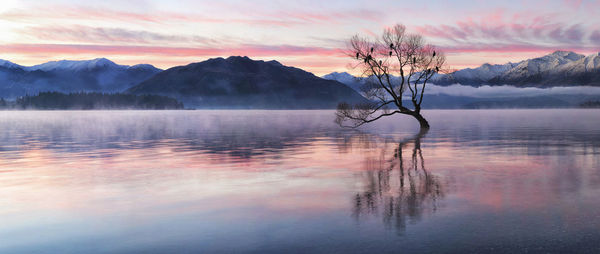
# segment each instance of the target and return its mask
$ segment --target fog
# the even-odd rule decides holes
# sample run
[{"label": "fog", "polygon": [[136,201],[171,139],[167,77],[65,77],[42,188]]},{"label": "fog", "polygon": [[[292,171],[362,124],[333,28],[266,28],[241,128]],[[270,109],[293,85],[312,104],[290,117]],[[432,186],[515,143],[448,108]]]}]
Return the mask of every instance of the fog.
[{"label": "fog", "polygon": [[499,86],[491,86],[487,85],[479,87],[475,87],[456,84],[448,86],[440,86],[433,84],[428,84],[426,88],[425,94],[434,95],[439,94],[455,96],[460,96],[480,98],[520,97],[540,96],[563,95],[600,95],[600,87],[583,86],[573,87],[562,87],[540,88],[531,87],[521,88],[507,85]]}]

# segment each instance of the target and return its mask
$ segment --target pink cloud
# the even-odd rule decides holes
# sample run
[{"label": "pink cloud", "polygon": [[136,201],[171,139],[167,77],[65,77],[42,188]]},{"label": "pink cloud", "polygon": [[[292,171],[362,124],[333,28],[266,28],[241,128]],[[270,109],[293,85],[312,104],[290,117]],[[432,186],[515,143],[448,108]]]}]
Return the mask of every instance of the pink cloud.
[{"label": "pink cloud", "polygon": [[279,12],[275,14],[266,13],[262,13],[261,16],[267,16],[275,18],[279,20],[294,20],[301,21],[309,23],[341,23],[345,21],[351,21],[355,22],[356,20],[379,21],[382,19],[382,13],[374,11],[368,10],[345,10],[347,11],[342,11],[322,13],[311,13],[303,11],[295,11]]},{"label": "pink cloud", "polygon": [[219,40],[210,38],[193,35],[173,35],[154,32],[143,31],[118,28],[88,27],[89,26],[74,25],[76,26],[45,26],[29,27],[19,30],[20,34],[29,36],[46,41],[52,41],[101,44],[103,43],[114,44],[118,43],[133,44],[168,43],[192,43],[215,44],[224,44],[223,40]]},{"label": "pink cloud", "polygon": [[526,15],[514,14],[509,21],[508,16],[502,17],[502,12],[495,12],[490,19],[475,21],[471,18],[451,24],[431,25],[424,25],[415,27],[415,31],[425,36],[439,46],[455,53],[468,52],[546,52],[561,49],[583,50],[587,52],[600,49],[600,44],[596,39],[599,35],[595,31],[591,31],[587,25],[556,22],[551,19],[547,15],[526,17]]},{"label": "pink cloud", "polygon": [[[260,19],[244,18],[219,18],[202,15],[195,15],[167,12],[140,13],[114,10],[64,6],[53,6],[51,7],[39,8],[28,10],[14,10],[0,14],[0,20],[21,21],[35,21],[41,19],[60,19],[83,20],[124,21],[138,23],[157,23],[180,22],[220,23],[238,23],[251,25],[282,26],[286,27],[299,24],[299,21],[287,20],[274,20],[259,18]],[[55,11],[60,9],[60,12]]]},{"label": "pink cloud", "polygon": [[50,19],[123,21],[139,23],[158,23],[181,22],[216,23],[232,23],[249,25],[276,26],[288,27],[296,25],[309,24],[322,24],[331,23],[354,22],[357,20],[380,21],[382,16],[380,12],[365,10],[345,10],[334,12],[315,13],[302,11],[253,12],[249,14],[245,13],[231,17],[214,16],[194,14],[187,14],[161,11],[149,13],[143,13],[106,9],[66,6],[50,6],[24,10],[25,9],[14,10],[6,12],[0,14],[0,20],[23,21],[34,21],[45,18]]},{"label": "pink cloud", "polygon": [[44,54],[48,55],[57,54],[64,54],[77,55],[84,54],[88,55],[92,54],[103,55],[137,55],[176,56],[225,56],[234,55],[257,56],[304,56],[308,55],[327,56],[343,56],[342,50],[334,48],[308,47],[285,45],[243,45],[238,47],[226,48],[214,48],[172,47],[150,46],[120,46],[98,45],[68,44],[10,44],[6,45],[0,45],[0,50],[6,53],[31,55],[29,54]]},{"label": "pink cloud", "polygon": [[580,52],[596,52],[600,51],[600,46],[583,46],[561,47],[550,46],[528,45],[498,45],[492,46],[488,44],[471,44],[467,46],[443,46],[439,48],[447,53],[475,53],[479,52],[496,53],[525,53],[530,52],[547,53],[551,53],[552,51],[561,50]]}]

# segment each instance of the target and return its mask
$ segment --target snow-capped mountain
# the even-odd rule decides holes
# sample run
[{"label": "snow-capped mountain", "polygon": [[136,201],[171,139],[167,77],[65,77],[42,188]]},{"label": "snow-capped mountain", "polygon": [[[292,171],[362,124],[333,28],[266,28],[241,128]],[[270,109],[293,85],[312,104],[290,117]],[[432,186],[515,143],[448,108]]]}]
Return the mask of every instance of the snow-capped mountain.
[{"label": "snow-capped mountain", "polygon": [[433,83],[440,84],[450,84],[459,83],[465,85],[480,85],[508,71],[518,65],[514,63],[509,63],[501,65],[497,64],[493,65],[488,63],[486,63],[481,66],[477,68],[468,68],[456,71],[448,75],[439,75],[438,77],[434,78]]},{"label": "snow-capped mountain", "polygon": [[0,67],[11,68],[23,68],[23,66],[21,66],[12,62],[5,60],[0,59]]},{"label": "snow-capped mountain", "polygon": [[347,72],[332,72],[332,73],[322,76],[322,78],[330,80],[335,80],[344,83],[348,83],[355,82],[361,79],[362,78],[358,78],[352,75]]},{"label": "snow-capped mountain", "polygon": [[66,71],[75,71],[90,70],[102,68],[127,68],[130,66],[121,66],[105,58],[98,58],[91,60],[68,60],[52,61],[45,63],[25,68],[28,70],[34,71],[36,70],[49,71],[57,70]]},{"label": "snow-capped mountain", "polygon": [[554,76],[563,74],[561,68],[568,64],[570,64],[586,57],[584,56],[573,52],[561,51],[557,51],[551,54],[538,58],[526,60],[521,62],[509,70],[491,79],[490,78],[490,83],[501,84],[511,84],[531,86],[543,86],[552,84],[557,85],[570,85],[567,84],[575,81],[564,80],[565,84],[556,83],[562,80],[553,80]]},{"label": "snow-capped mountain", "polygon": [[88,92],[121,92],[149,78],[155,74],[161,71],[153,66],[145,64],[131,66],[123,65],[119,65],[105,58],[96,58],[98,59],[75,61],[69,60],[53,61],[29,67],[21,66],[5,60],[0,60],[0,97],[7,98],[12,98],[28,94],[31,95],[44,91],[73,92],[85,91]]},{"label": "snow-capped mountain", "polygon": [[600,53],[596,53],[585,57],[571,63],[567,64],[562,67],[562,71],[566,71],[575,73],[582,72],[586,72],[599,69],[600,67]]},{"label": "snow-capped mountain", "polygon": [[[364,84],[367,82],[373,82],[377,83],[378,82],[375,76],[365,77],[356,77],[346,72],[332,72],[321,77],[321,78],[330,80],[334,80],[339,82],[345,84],[361,94],[363,94]],[[391,75],[390,79],[394,85],[401,83],[399,76]],[[439,78],[439,74],[433,74],[432,80]],[[421,73],[416,73],[412,76],[415,77]]]},{"label": "snow-capped mountain", "polygon": [[597,53],[586,57],[586,56],[566,51],[557,51],[553,53],[542,57],[522,61],[518,63],[509,63],[502,65],[495,65],[485,64],[480,67],[472,69],[468,68],[445,75],[442,75],[437,79],[432,82],[439,85],[445,85],[458,84],[476,86],[489,85],[493,86],[500,85],[510,85],[522,87],[542,87],[565,86],[578,86],[582,85],[593,86],[600,86],[600,58]]},{"label": "snow-capped mountain", "polygon": [[348,86],[354,90],[360,93],[362,93],[361,89],[360,88],[364,83],[365,78],[357,77],[354,76],[346,72],[332,72],[332,73],[322,76],[321,78],[329,80],[332,80],[337,81],[344,84]]},{"label": "snow-capped mountain", "polygon": [[[481,107],[500,108],[518,108],[575,107],[586,101],[594,101],[600,99],[600,53],[585,56],[571,52],[558,51],[549,55],[519,62],[499,65],[485,64],[477,68],[468,68],[448,74],[441,74],[434,76],[425,94],[426,107],[437,108],[477,108]],[[339,81],[360,92],[359,88],[368,78],[354,78],[351,74],[334,72],[323,76],[323,78]]]}]

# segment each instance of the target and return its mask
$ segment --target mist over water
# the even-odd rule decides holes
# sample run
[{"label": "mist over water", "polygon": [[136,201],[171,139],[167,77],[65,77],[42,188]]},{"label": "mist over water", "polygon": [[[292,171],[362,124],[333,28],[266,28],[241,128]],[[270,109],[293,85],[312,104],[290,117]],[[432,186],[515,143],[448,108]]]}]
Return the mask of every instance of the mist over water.
[{"label": "mist over water", "polygon": [[463,96],[479,98],[517,97],[550,96],[587,95],[600,96],[600,87],[586,86],[562,86],[541,88],[537,87],[517,87],[509,85],[495,86],[486,85],[477,87],[457,84],[446,86],[438,86],[434,84],[428,84],[426,87],[426,94],[438,94],[456,96]]},{"label": "mist over water", "polygon": [[0,253],[154,253],[177,252],[212,253],[406,253],[457,252],[538,253],[557,252],[593,253],[600,251],[600,128],[600,110],[425,110],[433,128],[423,137],[417,137],[418,124],[408,117],[390,117],[356,130],[341,129],[333,123],[334,111],[0,111],[0,216]]}]

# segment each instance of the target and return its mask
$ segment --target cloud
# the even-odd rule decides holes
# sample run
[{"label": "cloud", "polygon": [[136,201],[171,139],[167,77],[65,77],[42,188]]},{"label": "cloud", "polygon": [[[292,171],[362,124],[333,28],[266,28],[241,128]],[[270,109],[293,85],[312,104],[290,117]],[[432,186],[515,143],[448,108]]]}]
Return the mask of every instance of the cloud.
[{"label": "cloud", "polygon": [[172,57],[181,56],[228,56],[232,55],[253,56],[305,56],[309,55],[324,56],[344,56],[340,49],[333,48],[313,47],[307,47],[287,45],[242,45],[228,48],[222,47],[172,47],[150,46],[126,46],[75,44],[7,44],[5,45],[0,45],[0,50],[5,53],[18,54],[41,54],[45,55],[62,54],[79,55],[79,54],[108,56],[113,55],[145,55],[168,56]]},{"label": "cloud", "polygon": [[592,33],[589,38],[591,39],[589,40],[596,41],[600,42],[600,30],[596,30],[593,32]]},{"label": "cloud", "polygon": [[481,52],[486,53],[539,53],[546,54],[557,50],[561,50],[579,52],[596,52],[600,51],[600,45],[596,46],[574,45],[562,46],[546,45],[524,44],[499,44],[477,43],[472,43],[464,45],[441,46],[438,48],[447,53],[477,53]]},{"label": "cloud", "polygon": [[111,28],[93,27],[76,25],[74,26],[53,26],[47,27],[43,26],[31,27],[21,30],[21,34],[29,35],[35,38],[47,41],[53,41],[87,43],[93,43],[97,44],[108,43],[114,44],[118,43],[137,44],[168,43],[172,44],[191,43],[217,44],[224,42],[200,36],[172,35],[145,31],[132,30],[117,28]]},{"label": "cloud", "polygon": [[[535,52],[545,54],[559,49],[590,52],[600,50],[600,37],[599,22],[593,19],[598,1],[580,1],[567,0],[550,3],[530,2],[517,6],[510,3],[435,3],[425,6],[411,6],[397,2],[374,5],[363,2],[326,2],[311,4],[301,1],[224,1],[207,4],[192,1],[175,5],[168,2],[156,3],[143,1],[120,4],[116,0],[91,4],[57,1],[26,3],[0,11],[0,23],[5,24],[4,49],[19,51],[15,54],[4,52],[5,56],[33,59],[38,62],[57,57],[75,58],[87,55],[116,57],[144,60],[146,55],[150,61],[175,62],[197,56],[247,55],[280,59],[286,56],[295,56],[298,62],[314,62],[322,65],[337,47],[343,47],[349,36],[357,32],[378,35],[382,26],[400,22],[426,36],[428,40],[449,53],[448,62],[463,67],[479,65],[484,62],[499,63],[518,60]],[[343,62],[336,58],[337,70],[344,67],[348,61]],[[273,43],[273,50],[261,46]],[[40,43],[36,47],[24,43]],[[576,13],[571,7],[579,8]]]},{"label": "cloud", "polygon": [[349,10],[337,11],[319,12],[293,11],[288,11],[278,12],[274,14],[268,13],[262,13],[262,15],[275,18],[279,20],[288,20],[313,24],[324,24],[335,23],[337,24],[349,21],[355,22],[359,20],[363,20],[376,22],[382,20],[382,13],[378,11],[360,9],[356,10]]},{"label": "cloud", "polygon": [[437,45],[452,52],[546,52],[561,49],[568,49],[592,51],[600,49],[600,41],[596,39],[600,36],[597,32],[589,28],[594,25],[556,21],[550,14],[536,16],[520,13],[509,15],[502,12],[495,12],[479,22],[469,18],[452,24],[426,25],[416,26],[415,31],[435,41]]},{"label": "cloud", "polygon": [[213,17],[206,15],[190,14],[186,14],[171,12],[164,12],[160,11],[149,13],[142,13],[126,11],[69,6],[52,6],[48,7],[41,7],[24,10],[25,9],[18,9],[5,12],[0,14],[0,20],[23,22],[39,23],[39,20],[48,19],[81,20],[89,20],[110,21],[129,22],[141,24],[148,23],[159,23],[163,24],[175,22],[198,23],[235,23],[249,25],[278,26],[289,26],[298,24],[298,21],[268,19],[260,18],[256,19],[250,18],[229,18]]},{"label": "cloud", "polygon": [[382,16],[382,12],[362,9],[351,9],[336,11],[331,11],[311,12],[299,10],[279,10],[270,12],[257,10],[246,12],[232,13],[228,9],[226,14],[213,15],[184,13],[160,11],[146,12],[137,12],[117,10],[102,8],[94,8],[79,6],[47,6],[43,7],[35,7],[28,9],[17,9],[8,11],[0,14],[0,20],[4,20],[20,22],[31,22],[35,23],[42,19],[87,20],[114,21],[141,23],[165,23],[180,22],[190,23],[233,24],[288,27],[299,25],[355,23],[356,21],[363,20],[376,22],[381,20]]}]

